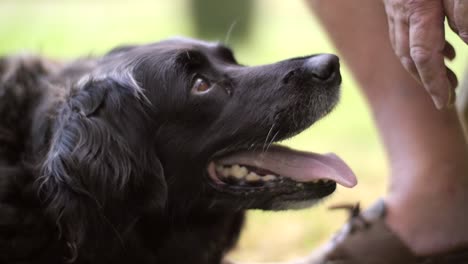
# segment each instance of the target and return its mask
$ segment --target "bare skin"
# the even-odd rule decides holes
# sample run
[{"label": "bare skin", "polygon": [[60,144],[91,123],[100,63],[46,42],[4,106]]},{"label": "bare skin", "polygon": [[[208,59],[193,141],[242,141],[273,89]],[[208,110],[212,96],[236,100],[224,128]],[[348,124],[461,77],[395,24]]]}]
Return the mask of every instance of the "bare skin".
[{"label": "bare skin", "polygon": [[458,34],[460,38],[468,44],[468,2],[464,0],[383,0],[388,20],[390,41],[394,50],[400,61],[407,71],[420,82],[432,97],[437,108],[441,109],[453,105],[455,98],[454,90],[458,82],[456,76],[449,68],[445,66],[444,57],[451,59],[456,56],[453,48],[449,43],[445,41],[444,32],[444,20],[446,16],[453,31]]},{"label": "bare skin", "polygon": [[[408,74],[393,51],[388,32],[387,18],[382,2],[374,0],[307,0],[311,8],[323,24],[340,53],[360,84],[363,92],[368,101],[387,152],[391,166],[389,191],[385,199],[388,207],[387,224],[408,246],[416,255],[428,255],[438,253],[468,245],[468,211],[466,207],[468,203],[468,150],[459,120],[454,109],[436,110],[430,96],[421,84]],[[442,90],[448,88],[445,86],[436,88]]]}]

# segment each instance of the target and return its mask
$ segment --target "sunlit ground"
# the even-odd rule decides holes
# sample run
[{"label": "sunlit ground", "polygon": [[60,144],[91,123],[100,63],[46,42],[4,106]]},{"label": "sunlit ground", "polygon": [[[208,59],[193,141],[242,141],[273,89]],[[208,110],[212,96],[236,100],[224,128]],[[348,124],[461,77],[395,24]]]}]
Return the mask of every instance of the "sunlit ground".
[{"label": "sunlit ground", "polygon": [[[318,152],[335,152],[348,162],[359,177],[359,185],[351,190],[339,187],[335,194],[317,206],[307,210],[276,213],[254,211],[249,213],[249,217],[240,242],[232,257],[239,260],[260,261],[276,261],[289,259],[306,254],[333,234],[346,219],[344,212],[330,212],[326,208],[333,203],[361,201],[365,207],[385,193],[387,166],[384,154],[367,108],[348,70],[344,67],[343,72],[342,99],[336,111],[302,134],[285,143],[296,148]],[[55,1],[29,0],[0,0],[0,54],[6,54],[27,51],[60,58],[70,58],[93,54],[98,55],[119,44],[153,42],[167,37],[179,35],[194,36],[186,0],[158,1],[97,1],[85,0],[77,1],[59,0]],[[236,43],[234,47],[239,61],[244,64],[260,64],[314,53],[334,51],[320,27],[310,14],[302,1],[258,0],[251,37],[243,43]],[[459,51],[458,59],[452,64],[459,75],[463,72],[463,62],[467,61],[468,49],[451,35],[453,42]],[[226,36],[221,34],[217,40],[224,40]]]}]

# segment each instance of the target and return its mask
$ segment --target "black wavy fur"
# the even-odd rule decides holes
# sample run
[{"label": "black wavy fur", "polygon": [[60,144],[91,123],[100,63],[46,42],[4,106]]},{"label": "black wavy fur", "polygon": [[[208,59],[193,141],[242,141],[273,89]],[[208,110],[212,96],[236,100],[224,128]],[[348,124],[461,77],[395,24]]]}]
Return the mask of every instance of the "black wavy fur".
[{"label": "black wavy fur", "polygon": [[[206,175],[206,166],[218,150],[263,143],[274,122],[277,139],[285,138],[302,130],[318,118],[324,111],[323,93],[331,93],[329,101],[336,100],[336,92],[295,90],[285,92],[278,88],[274,92],[251,89],[244,93],[240,87],[271,87],[280,85],[282,76],[299,64],[298,59],[252,68],[237,65],[228,49],[194,40],[170,40],[154,44],[119,48],[101,57],[82,59],[67,63],[58,62],[35,56],[7,56],[0,59],[0,263],[204,263],[221,263],[224,256],[234,245],[241,229],[245,208],[271,209],[280,199],[272,194],[241,195],[217,189]],[[200,73],[217,84],[206,96],[194,95],[190,89],[194,76]],[[286,115],[289,111],[295,111],[294,117],[299,121],[293,124]]]}]

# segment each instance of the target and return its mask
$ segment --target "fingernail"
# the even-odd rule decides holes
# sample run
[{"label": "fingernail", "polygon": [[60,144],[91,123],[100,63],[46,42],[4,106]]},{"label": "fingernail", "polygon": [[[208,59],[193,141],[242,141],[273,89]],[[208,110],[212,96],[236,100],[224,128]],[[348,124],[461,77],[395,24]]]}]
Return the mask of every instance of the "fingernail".
[{"label": "fingernail", "polygon": [[431,97],[435,105],[438,110],[449,109],[453,108],[455,101],[455,97],[456,97],[454,89],[455,89],[448,80],[447,80],[443,82],[437,87],[445,87],[445,89],[447,89],[446,93],[442,93],[438,92],[434,93],[435,92],[431,93]]},{"label": "fingernail", "polygon": [[434,96],[432,96],[432,99],[435,105],[438,110],[442,110],[446,105],[446,103],[438,97]]},{"label": "fingernail", "polygon": [[454,107],[456,99],[456,95],[455,91],[450,88],[449,89],[449,93],[448,100],[446,106],[448,109],[452,109]]}]

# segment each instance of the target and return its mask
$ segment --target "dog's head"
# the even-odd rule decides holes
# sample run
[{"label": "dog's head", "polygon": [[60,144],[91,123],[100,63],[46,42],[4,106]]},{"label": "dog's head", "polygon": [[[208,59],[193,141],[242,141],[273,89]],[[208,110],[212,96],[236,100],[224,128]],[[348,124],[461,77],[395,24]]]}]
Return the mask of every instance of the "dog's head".
[{"label": "dog's head", "polygon": [[338,58],[333,55],[324,54],[291,59],[268,65],[249,67],[237,63],[231,50],[222,45],[187,39],[173,39],[153,44],[118,48],[95,62],[91,72],[76,82],[76,87],[59,108],[46,158],[39,183],[48,200],[49,208],[66,221],[76,223],[68,229],[86,228],[84,223],[97,216],[89,208],[95,207],[99,213],[126,218],[153,210],[167,209],[174,211],[195,208],[199,210],[281,209],[303,207],[333,192],[337,183],[347,186],[355,185],[355,179],[347,166],[336,156],[300,152],[272,144],[299,133],[332,110],[338,100],[341,81]]}]

